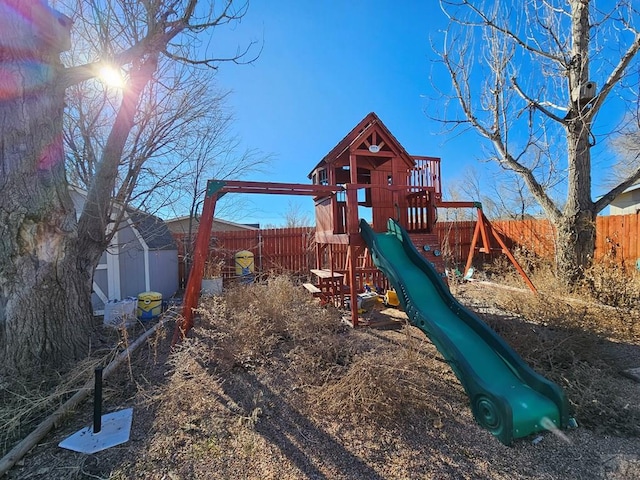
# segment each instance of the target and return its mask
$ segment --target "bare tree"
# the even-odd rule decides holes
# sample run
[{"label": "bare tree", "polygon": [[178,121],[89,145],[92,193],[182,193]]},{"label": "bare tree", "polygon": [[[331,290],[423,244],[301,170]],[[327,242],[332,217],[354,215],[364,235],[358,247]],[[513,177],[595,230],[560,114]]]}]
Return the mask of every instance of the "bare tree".
[{"label": "bare tree", "polygon": [[[489,219],[510,219],[517,220],[533,216],[533,209],[537,204],[526,188],[521,178],[510,172],[505,172],[505,176],[498,181],[493,175],[489,179],[483,178],[478,170],[471,166],[464,169],[460,179],[447,186],[447,194],[452,200],[466,201],[470,200],[480,202],[484,213]],[[458,216],[457,219],[474,219],[476,216],[475,212],[467,212],[466,216]]]},{"label": "bare tree", "polygon": [[285,225],[283,227],[288,228],[307,227],[313,225],[314,221],[310,217],[308,212],[304,210],[303,206],[297,202],[290,201],[288,201],[287,209],[284,214]]},{"label": "bare tree", "polygon": [[[170,210],[177,216],[181,216],[186,212],[189,219],[184,246],[185,264],[186,270],[189,271],[196,232],[199,224],[199,216],[204,202],[208,180],[213,179],[219,181],[238,178],[250,172],[256,172],[271,161],[271,156],[256,150],[241,150],[238,138],[231,133],[232,116],[221,109],[213,112],[208,121],[202,122],[193,133],[190,153],[184,157],[176,183],[177,189],[170,192],[179,196],[170,202]],[[233,209],[242,208],[245,202],[235,196],[231,205],[222,201],[216,208],[218,215],[229,214]]]},{"label": "bare tree", "polygon": [[498,218],[514,220],[522,220],[534,216],[534,211],[537,204],[535,200],[529,192],[522,178],[514,174],[507,175],[505,180],[497,183],[493,177],[491,186],[492,192],[491,198],[493,202],[493,218]]},{"label": "bare tree", "polygon": [[635,171],[640,159],[640,123],[638,122],[639,116],[635,116],[636,121],[627,126],[623,131],[621,135],[612,142],[613,148],[616,153],[617,160],[613,167],[611,176],[607,184],[612,189],[617,183],[623,181]]},{"label": "bare tree", "polygon": [[[499,214],[494,199],[486,193],[488,193],[487,187],[483,185],[486,183],[477,169],[473,167],[467,167],[463,171],[459,180],[448,183],[446,187],[447,198],[456,201],[472,201],[481,203],[484,213],[490,218],[496,218]],[[451,214],[447,212],[446,217],[458,221],[475,219],[476,213],[468,209],[464,209],[462,214],[460,213]],[[458,212],[458,208],[454,211]]]},{"label": "bare tree", "polygon": [[599,118],[622,105],[629,111],[637,111],[637,80],[632,76],[638,65],[637,55],[640,48],[639,13],[632,0],[620,0],[606,4],[603,10],[595,0],[548,0],[520,3],[516,6],[508,2],[461,0],[440,0],[440,6],[450,20],[443,45],[439,50],[440,58],[452,81],[453,93],[450,98],[457,105],[458,117],[444,119],[450,127],[470,126],[487,140],[492,151],[490,157],[504,169],[518,174],[555,228],[557,272],[569,284],[579,277],[582,268],[591,262],[595,247],[595,216],[621,192],[640,177],[640,169],[638,165],[612,188],[596,200],[592,198],[592,152],[597,140],[616,133],[617,127],[607,130],[605,125],[596,124]]},{"label": "bare tree", "polygon": [[[164,81],[159,68],[165,59],[201,67],[215,67],[220,61],[212,50],[197,45],[198,38],[241,18],[246,10],[246,4],[237,5],[233,0],[215,3],[193,0],[166,0],[135,2],[121,0],[86,0],[57,5],[74,17],[74,32],[95,37],[97,47],[65,67],[61,61],[61,52],[69,50],[73,42],[71,17],[52,9],[46,0],[0,0],[0,65],[3,71],[0,111],[3,140],[0,152],[0,358],[4,371],[26,371],[34,367],[59,366],[87,352],[92,322],[90,301],[93,270],[108,243],[108,234],[113,224],[111,205],[118,185],[118,196],[131,196],[137,183],[122,176],[122,161],[133,129],[141,111],[157,108],[148,94]],[[69,192],[63,146],[63,116],[66,92],[74,93],[74,86],[96,77],[105,61],[124,68],[127,83],[118,99],[98,90],[95,99],[86,99],[86,104],[109,105],[112,113],[109,119],[101,118],[99,126],[106,132],[103,144],[85,142],[81,150],[91,174],[86,203],[77,220]],[[242,61],[246,52],[234,52],[228,59],[236,63]],[[143,140],[139,145],[150,146]]]}]

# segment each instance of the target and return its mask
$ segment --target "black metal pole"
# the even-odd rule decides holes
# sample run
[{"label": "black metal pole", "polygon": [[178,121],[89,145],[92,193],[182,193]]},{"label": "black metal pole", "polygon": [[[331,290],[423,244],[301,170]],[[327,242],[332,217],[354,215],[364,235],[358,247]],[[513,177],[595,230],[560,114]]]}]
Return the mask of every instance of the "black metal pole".
[{"label": "black metal pole", "polygon": [[96,367],[95,370],[94,399],[93,427],[93,433],[96,434],[101,431],[102,403],[102,379],[103,367]]}]

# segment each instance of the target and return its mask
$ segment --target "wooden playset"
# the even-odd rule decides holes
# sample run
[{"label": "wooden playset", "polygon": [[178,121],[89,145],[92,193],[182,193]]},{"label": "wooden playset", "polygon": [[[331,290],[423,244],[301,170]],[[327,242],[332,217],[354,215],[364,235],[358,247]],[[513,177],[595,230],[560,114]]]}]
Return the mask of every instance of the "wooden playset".
[{"label": "wooden playset", "polygon": [[[308,174],[312,184],[294,184],[263,182],[209,180],[194,252],[193,263],[185,293],[183,309],[184,320],[174,335],[175,342],[191,328],[193,313],[198,301],[203,270],[208,251],[216,200],[227,193],[246,193],[300,195],[312,196],[315,203],[317,259],[317,267],[309,272],[315,282],[303,285],[312,293],[340,306],[349,305],[351,312],[350,321],[354,327],[358,325],[358,312],[357,295],[364,290],[365,284],[374,285],[387,284],[382,275],[373,265],[359,230],[359,217],[365,217],[375,232],[386,231],[388,219],[393,219],[406,230],[417,249],[440,272],[444,271],[440,242],[434,228],[438,208],[476,208],[479,215],[471,249],[465,270],[470,267],[474,251],[488,252],[490,248],[489,237],[495,238],[531,288],[533,286],[497,234],[492,229],[479,204],[474,202],[443,202],[439,157],[410,156],[375,113],[368,113]],[[338,245],[347,249],[346,263],[338,265],[334,260],[333,249]]]}]

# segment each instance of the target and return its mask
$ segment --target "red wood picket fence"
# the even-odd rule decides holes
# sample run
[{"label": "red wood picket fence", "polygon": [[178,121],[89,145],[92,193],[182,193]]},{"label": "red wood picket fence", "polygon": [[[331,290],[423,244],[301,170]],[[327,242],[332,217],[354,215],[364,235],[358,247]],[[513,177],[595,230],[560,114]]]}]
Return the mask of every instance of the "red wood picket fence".
[{"label": "red wood picket fence", "polygon": [[[514,248],[519,247],[542,258],[552,258],[555,250],[554,245],[553,231],[548,221],[540,219],[530,219],[519,221],[511,220],[491,221],[491,226],[502,238],[507,246],[512,252]],[[459,265],[464,265],[468,256],[474,232],[476,221],[460,221],[456,222],[439,222],[436,227],[440,239],[442,239],[443,252],[452,263]],[[502,252],[495,240],[490,238],[492,253],[476,253],[477,257],[486,260],[500,256]]]},{"label": "red wood picket fence", "polygon": [[[241,251],[250,251],[253,255],[255,272],[280,273],[287,272],[295,274],[308,274],[309,270],[315,267],[315,229],[310,227],[213,232],[210,242],[210,249],[205,274],[218,269],[220,274],[227,279],[236,276],[236,265],[235,254]],[[178,246],[179,262],[179,280],[181,288],[186,284],[189,259],[185,254],[185,247],[187,243],[187,236],[183,234],[173,234]]]},{"label": "red wood picket fence", "polygon": [[[628,268],[635,268],[637,262],[640,257],[640,220],[636,214],[624,215],[598,216],[596,220],[596,238],[595,261],[601,261],[605,259],[615,262]],[[509,248],[519,247],[542,258],[552,259],[555,252],[555,246],[553,228],[549,221],[545,219],[529,219],[525,220],[496,220],[491,222],[494,229],[501,234]],[[461,262],[467,257],[473,233],[475,222],[442,222],[437,225],[438,232],[443,241],[445,251],[448,245],[455,260]]]},{"label": "red wood picket fence", "polygon": [[[262,273],[291,273],[305,277],[316,264],[316,249],[314,235],[314,228],[310,227],[222,232],[213,232],[211,240],[208,266],[220,265],[222,276],[229,278],[236,275],[235,253],[246,249],[254,254],[255,271]],[[601,216],[596,219],[596,260],[608,258],[628,267],[634,267],[640,255],[640,222],[637,215]],[[521,247],[538,256],[551,259],[555,252],[552,226],[544,219],[523,220],[497,220],[491,222],[494,229],[501,234],[509,248]],[[476,221],[438,222],[435,229],[443,241],[443,253],[455,264],[463,266],[467,258]],[[174,234],[178,245],[180,285],[185,286],[188,259],[184,255],[185,235]],[[345,271],[342,267],[346,261],[346,248],[334,247],[332,253],[337,272]],[[362,278],[357,283],[382,281],[371,264],[366,262]],[[497,250],[491,254],[478,254],[486,257],[501,255]]]},{"label": "red wood picket fence", "polygon": [[628,215],[616,215],[597,217],[596,222],[596,259],[606,258],[615,260],[617,263],[630,268],[635,268],[637,262],[640,257],[640,220],[637,214],[632,214]]}]

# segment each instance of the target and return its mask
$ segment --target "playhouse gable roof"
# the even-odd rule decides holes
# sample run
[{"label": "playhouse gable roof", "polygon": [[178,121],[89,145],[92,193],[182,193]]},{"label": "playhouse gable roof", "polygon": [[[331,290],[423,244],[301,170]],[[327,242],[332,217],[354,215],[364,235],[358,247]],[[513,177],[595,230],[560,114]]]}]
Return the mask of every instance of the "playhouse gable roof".
[{"label": "playhouse gable roof", "polygon": [[361,152],[365,154],[373,155],[366,150],[369,146],[369,139],[373,135],[380,139],[381,143],[385,151],[390,152],[405,162],[408,168],[412,168],[415,164],[414,160],[403,147],[375,113],[372,112],[367,115],[319,162],[309,174],[309,179],[315,170],[324,164],[332,164],[337,162],[351,151]]}]

